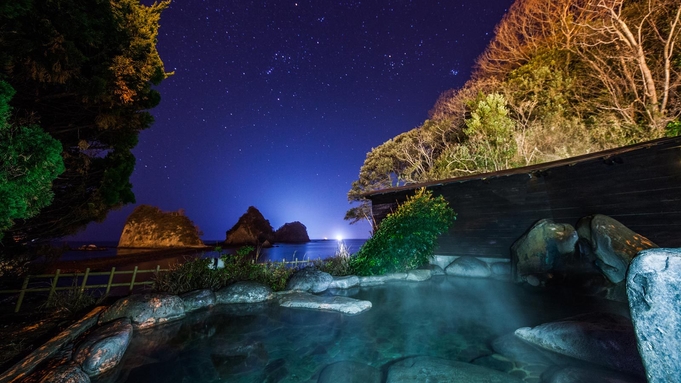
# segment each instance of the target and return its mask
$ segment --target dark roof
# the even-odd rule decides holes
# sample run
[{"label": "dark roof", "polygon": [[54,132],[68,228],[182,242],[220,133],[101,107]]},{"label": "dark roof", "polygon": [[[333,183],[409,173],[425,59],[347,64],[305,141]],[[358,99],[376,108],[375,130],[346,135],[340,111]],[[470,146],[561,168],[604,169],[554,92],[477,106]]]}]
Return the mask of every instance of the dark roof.
[{"label": "dark roof", "polygon": [[677,147],[681,147],[681,136],[657,139],[622,147],[607,150],[534,165],[466,176],[406,185],[399,187],[378,190],[361,194],[365,197],[369,198],[373,196],[411,190],[426,187],[440,186],[453,183],[459,183],[468,181],[479,180],[522,174],[533,174],[559,167],[568,166],[572,166],[578,163],[584,162],[596,159],[607,159],[628,152],[655,147],[663,147],[667,149]]}]

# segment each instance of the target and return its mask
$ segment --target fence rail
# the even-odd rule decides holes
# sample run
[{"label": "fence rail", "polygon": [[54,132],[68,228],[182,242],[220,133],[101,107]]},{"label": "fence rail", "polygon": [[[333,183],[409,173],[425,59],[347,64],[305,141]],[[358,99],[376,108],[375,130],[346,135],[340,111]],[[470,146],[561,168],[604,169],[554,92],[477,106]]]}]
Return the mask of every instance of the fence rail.
[{"label": "fence rail", "polygon": [[[145,270],[139,270],[137,265],[133,270],[121,270],[117,271],[116,267],[112,267],[110,271],[96,272],[91,272],[89,267],[83,273],[62,273],[58,268],[54,274],[28,275],[25,278],[20,289],[8,290],[0,290],[0,294],[4,293],[13,294],[19,293],[19,295],[14,312],[19,312],[26,293],[41,292],[49,292],[47,299],[49,302],[57,291],[72,290],[78,287],[78,293],[82,295],[86,289],[106,289],[104,295],[108,295],[112,287],[128,287],[130,293],[137,286],[149,285],[154,283],[151,281],[137,281],[138,274],[155,273],[168,271],[168,269],[162,269],[157,265],[155,269]],[[275,263],[281,263],[285,265],[293,265],[293,267],[314,262],[314,260],[293,258],[295,259],[288,261],[284,258],[283,260]],[[109,275],[108,283],[104,284],[87,284],[89,277],[104,276]],[[49,287],[28,287],[32,279],[35,284],[36,280],[44,280],[46,279],[51,280]],[[114,277],[118,275],[129,275],[130,273],[132,276],[129,282],[122,282],[114,283]],[[58,286],[59,278],[67,278],[73,283],[69,286]],[[77,281],[77,285],[72,282]],[[82,277],[82,281],[78,280]]]},{"label": "fence rail", "polygon": [[[137,276],[141,274],[152,273],[158,273],[164,271],[168,271],[168,269],[162,269],[157,265],[156,269],[146,270],[139,270],[137,265],[133,270],[121,270],[117,271],[116,267],[112,267],[110,271],[98,272],[90,272],[90,268],[87,268],[84,273],[66,273],[62,274],[60,269],[56,270],[55,274],[27,275],[23,281],[21,289],[9,290],[2,290],[0,293],[19,293],[19,295],[14,312],[19,312],[26,293],[41,292],[49,292],[47,300],[49,301],[57,291],[70,290],[78,288],[78,294],[83,294],[86,289],[98,289],[105,288],[105,295],[108,295],[112,287],[128,287],[130,292],[137,286],[148,285],[154,283],[151,281],[138,281]],[[87,284],[89,277],[104,276],[109,275],[108,283],[104,284]],[[51,279],[50,287],[29,287],[29,281],[44,280]],[[118,275],[131,275],[130,281],[114,283],[114,277]],[[68,278],[72,282],[72,286],[58,286],[59,278]],[[78,283],[75,287],[73,281]],[[81,277],[82,281],[78,282]]]}]

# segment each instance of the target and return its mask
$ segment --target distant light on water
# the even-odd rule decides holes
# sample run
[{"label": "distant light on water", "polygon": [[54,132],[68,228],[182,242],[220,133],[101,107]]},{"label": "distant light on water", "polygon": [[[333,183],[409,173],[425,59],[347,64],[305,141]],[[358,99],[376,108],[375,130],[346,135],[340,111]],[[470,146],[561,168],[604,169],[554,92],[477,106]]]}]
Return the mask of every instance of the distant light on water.
[{"label": "distant light on water", "polygon": [[336,238],[338,242],[339,240],[339,242],[343,240],[342,236],[340,235],[339,234]]}]

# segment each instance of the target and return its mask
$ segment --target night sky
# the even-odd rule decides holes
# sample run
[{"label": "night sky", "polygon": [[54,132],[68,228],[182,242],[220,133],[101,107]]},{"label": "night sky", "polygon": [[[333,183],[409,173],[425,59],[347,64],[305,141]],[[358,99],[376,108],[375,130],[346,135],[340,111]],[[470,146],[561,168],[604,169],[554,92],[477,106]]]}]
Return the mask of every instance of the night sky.
[{"label": "night sky", "polygon": [[[138,204],[150,204],[165,210],[183,209],[204,233],[203,240],[221,240],[251,204],[259,209],[275,229],[287,222],[299,221],[306,225],[311,238],[367,238],[370,230],[368,223],[350,225],[342,219],[349,206],[346,195],[369,150],[397,135],[423,123],[441,92],[462,86],[469,77],[476,57],[480,55],[493,35],[494,28],[513,1],[509,0],[460,1],[325,1],[231,1],[223,0],[191,1],[175,0],[162,15],[158,49],[167,71],[176,72],[157,88],[163,97],[160,105],[151,111],[157,122],[142,134],[134,153],[138,161],[131,179]],[[137,205],[130,205],[110,213],[105,223],[92,224],[72,240],[118,240],[126,218]]]}]

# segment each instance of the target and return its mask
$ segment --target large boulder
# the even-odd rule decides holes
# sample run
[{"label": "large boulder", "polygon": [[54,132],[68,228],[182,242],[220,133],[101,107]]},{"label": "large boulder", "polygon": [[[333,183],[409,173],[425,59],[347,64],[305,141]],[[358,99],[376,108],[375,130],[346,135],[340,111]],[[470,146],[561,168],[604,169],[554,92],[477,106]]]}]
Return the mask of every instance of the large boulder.
[{"label": "large boulder", "polygon": [[185,317],[184,302],[180,297],[174,295],[150,293],[148,294],[134,294],[120,299],[108,308],[100,315],[99,322],[100,325],[115,319],[122,318],[130,318],[132,325],[136,328],[141,329],[165,323],[174,320]]},{"label": "large boulder", "polygon": [[474,257],[468,256],[461,256],[453,261],[452,263],[445,268],[445,272],[447,275],[463,277],[482,278],[486,278],[490,276],[491,272],[487,263]]},{"label": "large boulder", "polygon": [[128,216],[118,244],[119,247],[151,248],[176,247],[205,247],[200,237],[201,233],[198,228],[181,210],[177,212],[163,212],[159,208],[147,205],[140,205]]},{"label": "large boulder", "polygon": [[626,281],[630,310],[638,344],[638,349],[642,357],[648,381],[652,383],[678,381],[681,371],[681,249],[651,249],[642,251],[633,261],[630,266]]},{"label": "large boulder", "polygon": [[353,275],[348,276],[341,276],[333,277],[333,281],[329,284],[328,288],[339,289],[349,289],[358,286],[360,282],[358,277]]},{"label": "large boulder", "polygon": [[274,231],[269,221],[267,221],[257,208],[250,206],[245,214],[240,217],[238,221],[231,229],[226,232],[226,236],[225,245],[229,246],[252,245],[261,245],[266,242],[270,243],[274,242]]},{"label": "large boulder", "polygon": [[275,242],[284,243],[305,243],[310,241],[305,225],[297,221],[292,222],[284,224],[283,226],[276,230],[274,237]]},{"label": "large boulder", "polygon": [[403,359],[391,365],[388,370],[387,383],[409,383],[432,382],[455,382],[478,383],[521,383],[523,381],[510,375],[484,367],[468,363],[425,356],[421,356]]},{"label": "large boulder", "polygon": [[274,297],[272,289],[260,283],[252,281],[240,281],[219,290],[215,293],[216,299],[218,303],[223,304],[248,303],[257,303],[266,301],[271,299]]},{"label": "large boulder", "polygon": [[291,290],[308,291],[314,293],[318,293],[327,290],[333,281],[333,277],[329,274],[321,271],[313,267],[306,267],[294,273],[289,279],[286,286],[286,290]]},{"label": "large boulder", "polygon": [[643,376],[643,366],[637,349],[633,326],[629,319],[616,314],[604,313],[589,313],[554,322],[546,323],[533,327],[520,328],[515,331],[515,335],[524,341],[552,352],[599,365],[618,371]]},{"label": "large boulder", "polygon": [[526,280],[528,276],[534,276],[541,279],[562,263],[564,258],[573,255],[578,238],[576,230],[569,224],[556,223],[547,219],[542,219],[536,223],[519,239],[512,245],[511,250],[512,276],[515,282],[521,282]]},{"label": "large boulder", "polygon": [[591,216],[583,217],[577,224],[578,235],[589,243],[596,258],[596,264],[611,282],[618,283],[624,280],[627,269],[632,259],[642,250],[658,247],[654,243],[645,237],[634,232],[616,220],[605,215],[598,214]]},{"label": "large boulder", "polygon": [[85,339],[77,345],[73,354],[73,360],[80,365],[83,371],[90,377],[99,375],[115,367],[122,359],[132,337],[133,329],[129,318],[122,318],[105,324],[97,328],[87,335]]}]

